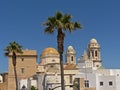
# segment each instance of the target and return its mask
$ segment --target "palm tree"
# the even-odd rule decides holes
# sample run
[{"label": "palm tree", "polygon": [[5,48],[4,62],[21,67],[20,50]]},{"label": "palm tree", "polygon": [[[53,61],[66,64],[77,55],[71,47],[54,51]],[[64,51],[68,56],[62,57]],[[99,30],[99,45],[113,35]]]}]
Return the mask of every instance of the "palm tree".
[{"label": "palm tree", "polygon": [[64,80],[64,76],[63,63],[63,57],[64,47],[64,43],[65,31],[69,31],[70,33],[79,28],[80,29],[82,28],[81,24],[80,24],[77,22],[73,22],[71,21],[72,17],[70,14],[64,14],[60,12],[56,12],[55,16],[52,16],[48,17],[47,21],[44,23],[42,24],[46,26],[45,31],[45,32],[50,34],[54,33],[55,30],[57,30],[57,37],[58,51],[60,55],[60,61],[61,75],[61,86],[62,90],[65,90]]},{"label": "palm tree", "polygon": [[14,69],[15,78],[16,86],[16,90],[18,90],[18,86],[17,81],[18,83],[17,78],[16,65],[16,61],[17,55],[15,54],[20,53],[22,53],[22,46],[17,43],[15,41],[10,43],[9,44],[4,50],[5,52],[4,51],[5,56],[9,56],[12,55],[12,62]]}]

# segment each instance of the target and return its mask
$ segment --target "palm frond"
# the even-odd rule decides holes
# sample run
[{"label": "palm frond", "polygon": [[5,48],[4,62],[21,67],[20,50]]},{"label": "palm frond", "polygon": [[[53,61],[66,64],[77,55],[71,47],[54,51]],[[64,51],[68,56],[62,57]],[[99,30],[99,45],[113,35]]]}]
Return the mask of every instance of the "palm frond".
[{"label": "palm frond", "polygon": [[63,21],[61,22],[65,23],[63,24],[71,22],[71,20],[72,16],[68,14],[65,14],[63,18]]},{"label": "palm frond", "polygon": [[63,28],[63,24],[60,20],[56,20],[56,29],[61,28]]},{"label": "palm frond", "polygon": [[61,20],[63,16],[63,14],[62,13],[58,11],[59,12],[56,12],[55,16],[57,20]]},{"label": "palm frond", "polygon": [[46,21],[44,24],[44,25],[48,27],[45,28],[45,33],[52,33],[56,30],[60,29],[66,31],[68,30],[70,33],[77,29],[81,29],[82,28],[81,24],[77,22],[73,22],[71,21],[72,17],[72,15],[68,14],[64,14],[58,11],[59,12],[56,12],[54,16],[52,16],[48,17],[47,23]]},{"label": "palm frond", "polygon": [[82,29],[82,25],[80,23],[76,22],[74,24],[75,30],[77,28]]},{"label": "palm frond", "polygon": [[46,27],[48,28],[45,28],[45,33],[52,34],[50,33],[54,33],[54,28],[50,27]]},{"label": "palm frond", "polygon": [[56,19],[55,17],[48,17],[48,21],[51,25],[55,23]]},{"label": "palm frond", "polygon": [[6,57],[7,56],[11,53],[13,52],[18,53],[22,53],[22,46],[17,43],[18,42],[12,41],[14,42],[10,42],[8,46],[4,49],[4,53]]}]

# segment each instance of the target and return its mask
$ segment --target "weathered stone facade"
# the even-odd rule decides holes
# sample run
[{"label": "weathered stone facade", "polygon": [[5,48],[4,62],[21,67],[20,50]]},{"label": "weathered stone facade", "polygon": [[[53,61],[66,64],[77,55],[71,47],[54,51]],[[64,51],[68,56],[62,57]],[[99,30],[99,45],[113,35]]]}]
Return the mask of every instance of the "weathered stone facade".
[{"label": "weathered stone facade", "polygon": [[[20,80],[18,79],[27,78],[35,74],[36,74],[36,61],[37,57],[36,52],[35,50],[30,50],[26,49],[25,51],[24,49],[22,54],[17,54],[17,58],[16,62],[17,60],[16,68],[18,81]],[[9,55],[8,71],[8,90],[15,90],[15,86],[16,88],[15,84],[15,80],[14,69],[13,68],[11,55]]]}]

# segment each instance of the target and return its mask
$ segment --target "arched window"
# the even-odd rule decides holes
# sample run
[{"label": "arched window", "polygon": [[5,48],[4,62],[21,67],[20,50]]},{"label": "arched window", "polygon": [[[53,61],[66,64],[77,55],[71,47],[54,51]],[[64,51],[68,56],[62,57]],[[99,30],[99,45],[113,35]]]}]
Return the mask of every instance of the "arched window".
[{"label": "arched window", "polygon": [[22,87],[22,89],[26,88],[24,84]]},{"label": "arched window", "polygon": [[92,55],[93,58],[94,56],[94,51],[91,51]]},{"label": "arched window", "polygon": [[97,51],[95,51],[95,55],[97,58],[98,54],[97,56]]},{"label": "arched window", "polygon": [[21,90],[26,90],[26,86],[24,85],[23,85]]},{"label": "arched window", "polygon": [[71,61],[75,60],[74,59],[73,55],[72,57],[71,55]]}]

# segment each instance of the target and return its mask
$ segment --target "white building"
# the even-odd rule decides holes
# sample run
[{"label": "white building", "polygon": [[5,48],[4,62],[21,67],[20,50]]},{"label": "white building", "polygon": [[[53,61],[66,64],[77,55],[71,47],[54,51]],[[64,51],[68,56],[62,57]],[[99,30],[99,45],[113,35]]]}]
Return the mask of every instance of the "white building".
[{"label": "white building", "polygon": [[27,79],[22,79],[17,82],[19,82],[18,85],[19,90],[27,90],[28,86],[27,85]]},{"label": "white building", "polygon": [[0,83],[3,83],[3,78],[1,74],[0,77]]},{"label": "white building", "polygon": [[105,69],[103,68],[101,59],[100,54],[100,46],[97,41],[96,39],[91,39],[89,45],[88,43],[88,48],[87,52],[84,52],[81,59],[80,59],[78,64],[79,68],[79,74],[76,75],[76,78],[84,78],[85,81],[88,81],[86,82],[85,83],[85,87],[88,88],[96,88],[96,90],[120,90],[120,69]]},{"label": "white building", "polygon": [[[64,71],[65,89],[68,90],[77,90],[72,87],[69,86],[76,84],[74,83],[76,79],[77,78],[81,78],[77,80],[80,80],[80,89],[83,90],[87,89],[88,90],[120,90],[120,69],[104,69],[102,65],[102,63],[100,51],[100,46],[96,39],[94,39],[94,38],[90,40],[87,50],[85,51],[84,52],[81,58],[79,60],[77,65],[76,62],[76,52],[72,46],[69,46],[66,51],[66,61],[64,64]],[[24,87],[23,86],[27,88],[29,90],[31,86],[33,86],[39,90],[47,90],[55,88],[54,90],[61,90],[61,78],[59,54],[56,49],[52,48],[53,47],[48,47],[43,50],[40,55],[40,63],[36,65],[37,67],[36,74],[30,77],[26,80],[21,80],[20,83],[20,90]]]},{"label": "white building", "polygon": [[[42,83],[43,87],[43,90],[49,90],[51,88],[57,88],[54,90],[61,90],[61,79],[60,64],[59,54],[56,49],[52,48],[53,47],[49,47],[45,49],[44,49],[41,54],[40,57],[40,64],[38,65],[38,69],[37,73],[39,73],[39,75],[43,74],[44,72],[44,78]],[[72,85],[73,83],[73,79],[74,81],[75,76],[78,72],[78,67],[76,63],[76,53],[73,47],[71,46],[69,46],[66,51],[66,62],[64,64],[64,77],[66,89],[72,90],[74,89],[66,85]]]},{"label": "white building", "polygon": [[[37,68],[36,75],[34,75],[29,78],[27,83],[25,84],[29,87],[33,86],[37,88],[39,90],[47,90],[51,89],[56,88],[55,90],[61,90],[61,80],[60,63],[59,54],[57,50],[51,47],[47,47],[49,48],[46,48],[41,52],[40,57],[40,62],[37,66],[36,64]],[[76,63],[76,53],[73,47],[71,46],[69,46],[66,51],[66,62],[64,64],[64,74],[65,86],[66,90],[68,89],[69,90],[73,90],[73,88],[68,85],[73,85],[73,82],[76,74],[78,74],[78,67]],[[21,83],[22,83],[22,79],[21,78]],[[23,86],[22,84],[20,85]]]}]

